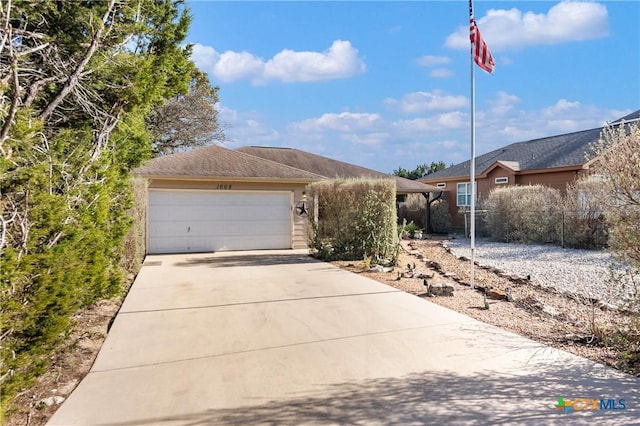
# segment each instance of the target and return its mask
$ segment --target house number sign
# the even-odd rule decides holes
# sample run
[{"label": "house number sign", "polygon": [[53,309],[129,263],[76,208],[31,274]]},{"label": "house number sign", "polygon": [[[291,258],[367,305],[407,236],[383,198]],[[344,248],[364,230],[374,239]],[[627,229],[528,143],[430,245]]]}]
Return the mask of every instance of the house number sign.
[{"label": "house number sign", "polygon": [[217,184],[216,189],[221,190],[231,190],[232,186],[231,184]]}]

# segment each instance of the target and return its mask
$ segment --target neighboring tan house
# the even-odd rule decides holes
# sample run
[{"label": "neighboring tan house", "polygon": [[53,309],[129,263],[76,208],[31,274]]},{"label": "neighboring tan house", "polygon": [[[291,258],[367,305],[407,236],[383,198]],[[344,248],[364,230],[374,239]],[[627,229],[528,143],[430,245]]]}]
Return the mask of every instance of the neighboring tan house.
[{"label": "neighboring tan house", "polygon": [[[568,184],[589,173],[589,166],[593,158],[593,145],[599,141],[603,127],[572,133],[515,143],[476,157],[476,169],[477,199],[482,200],[494,187],[512,185],[528,185],[541,184],[565,192]],[[470,175],[470,160],[429,175],[418,180],[446,191],[442,197],[448,201],[453,226],[457,228],[464,227],[464,216],[459,212],[466,210],[470,207],[471,194]],[[640,119],[640,109],[612,123],[635,121]]]},{"label": "neighboring tan house", "polygon": [[249,146],[236,149],[237,151],[290,166],[329,178],[355,178],[360,177],[383,178],[394,178],[396,181],[396,194],[425,193],[441,192],[441,190],[417,181],[391,175],[337,160],[292,148],[265,147],[255,146]]},{"label": "neighboring tan house", "polygon": [[[147,213],[147,254],[239,250],[307,248],[307,218],[296,209],[305,199],[305,188],[311,182],[339,176],[343,177],[364,176],[389,178],[389,175],[319,156],[314,157],[326,167],[326,175],[305,169],[310,165],[301,162],[300,167],[290,166],[284,161],[274,161],[237,150],[232,150],[217,146],[209,146],[152,159],[134,171],[135,175],[146,178],[148,182]],[[397,193],[419,193],[440,192],[438,188],[406,179],[396,178]],[[309,158],[314,155],[295,150],[291,150]],[[332,167],[340,173],[328,172]]]}]

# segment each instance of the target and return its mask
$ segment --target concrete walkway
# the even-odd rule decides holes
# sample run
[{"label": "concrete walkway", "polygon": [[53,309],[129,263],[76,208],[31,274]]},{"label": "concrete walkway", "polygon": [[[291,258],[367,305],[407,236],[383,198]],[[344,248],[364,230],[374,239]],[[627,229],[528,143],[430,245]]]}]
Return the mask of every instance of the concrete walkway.
[{"label": "concrete walkway", "polygon": [[[257,252],[148,256],[90,372],[52,418],[49,425],[360,424],[639,424],[640,380],[579,357],[534,342],[480,322],[382,284],[316,261],[297,251]],[[570,411],[566,414],[554,408],[558,399],[604,399],[625,400],[625,410]]]}]

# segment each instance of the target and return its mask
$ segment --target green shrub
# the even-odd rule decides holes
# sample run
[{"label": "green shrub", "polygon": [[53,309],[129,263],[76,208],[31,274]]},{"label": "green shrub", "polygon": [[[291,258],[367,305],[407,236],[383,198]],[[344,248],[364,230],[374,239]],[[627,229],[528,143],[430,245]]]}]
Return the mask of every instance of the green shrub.
[{"label": "green shrub", "polygon": [[567,191],[563,201],[563,212],[562,225],[563,244],[570,247],[587,249],[602,248],[607,246],[608,234],[603,207],[600,200],[602,199],[604,186],[602,181],[593,177],[588,177],[577,181],[567,186]]},{"label": "green shrub", "polygon": [[451,220],[451,216],[449,212],[449,206],[447,201],[443,199],[439,199],[431,204],[431,223],[434,233],[441,234],[446,234],[451,232],[452,226]]},{"label": "green shrub", "polygon": [[403,213],[401,219],[406,219],[409,224],[414,223],[419,229],[426,229],[426,222],[425,224],[427,202],[425,197],[421,194],[407,194],[406,200],[402,205],[402,209]]},{"label": "green shrub", "polygon": [[540,185],[532,185],[530,186],[516,186],[496,188],[491,191],[484,203],[484,208],[487,212],[485,220],[489,235],[494,240],[508,242],[531,243],[551,243],[559,241],[561,223],[562,219],[562,204],[559,190]]},{"label": "green shrub", "polygon": [[416,232],[421,230],[417,224],[412,221],[405,226],[405,231],[408,236],[412,238],[414,237]]},{"label": "green shrub", "polygon": [[317,201],[317,206],[313,208],[318,211],[318,221],[311,217],[309,244],[317,257],[327,260],[359,260],[368,257],[373,263],[391,257],[397,244],[396,226],[395,181],[391,179],[337,179],[313,183],[307,188],[311,200]]}]

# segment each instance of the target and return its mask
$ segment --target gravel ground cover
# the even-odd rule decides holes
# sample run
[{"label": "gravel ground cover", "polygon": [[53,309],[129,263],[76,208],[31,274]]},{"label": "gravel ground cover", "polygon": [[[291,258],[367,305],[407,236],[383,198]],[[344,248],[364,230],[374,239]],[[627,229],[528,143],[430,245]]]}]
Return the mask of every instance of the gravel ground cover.
[{"label": "gravel ground cover", "polygon": [[[508,273],[523,276],[529,276],[532,282],[543,287],[552,287],[561,292],[573,293],[615,304],[620,301],[620,295],[631,290],[631,280],[622,278],[624,284],[616,284],[611,281],[612,273],[622,277],[628,268],[613,259],[610,253],[604,251],[572,249],[549,245],[521,244],[493,242],[483,239],[476,239],[475,259],[479,264],[495,267]],[[471,254],[469,239],[452,239],[447,243],[455,255],[470,258]],[[635,276],[636,283],[640,281],[640,277]]]}]

